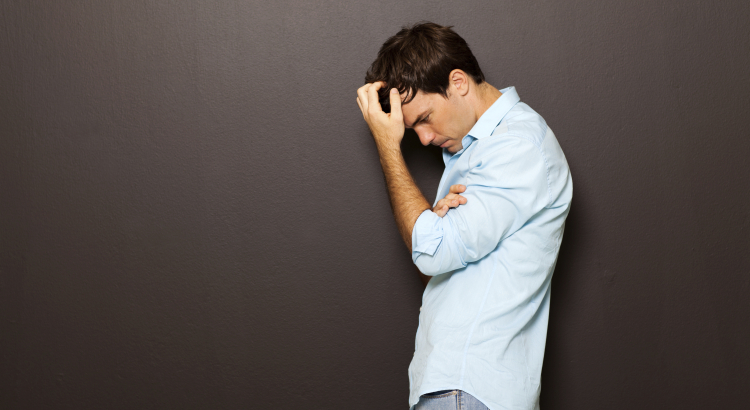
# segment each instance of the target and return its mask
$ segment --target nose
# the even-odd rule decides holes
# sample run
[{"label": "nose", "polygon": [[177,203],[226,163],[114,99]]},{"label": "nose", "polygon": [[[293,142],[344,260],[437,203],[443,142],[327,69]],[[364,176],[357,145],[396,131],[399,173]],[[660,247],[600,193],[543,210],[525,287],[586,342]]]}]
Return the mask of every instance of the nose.
[{"label": "nose", "polygon": [[427,130],[421,129],[414,129],[417,134],[422,145],[426,146],[430,144],[435,138],[435,134],[432,132],[428,132]]}]

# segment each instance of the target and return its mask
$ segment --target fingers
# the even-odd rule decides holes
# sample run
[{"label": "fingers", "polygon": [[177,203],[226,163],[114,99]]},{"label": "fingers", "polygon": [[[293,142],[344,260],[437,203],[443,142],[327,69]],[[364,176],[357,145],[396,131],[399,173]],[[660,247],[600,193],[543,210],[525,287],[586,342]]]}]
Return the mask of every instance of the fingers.
[{"label": "fingers", "polygon": [[383,82],[379,81],[370,85],[367,89],[367,95],[368,99],[367,103],[368,105],[367,110],[373,110],[382,111],[382,107],[381,109],[378,96],[378,91],[384,84]]},{"label": "fingers", "polygon": [[373,83],[369,83],[364,85],[357,90],[357,102],[360,109],[367,118],[369,108],[379,111],[382,111],[379,101],[377,90],[378,90],[385,84],[382,82],[377,82]]},{"label": "fingers", "polygon": [[466,191],[466,186],[460,184],[456,184],[449,187],[449,194],[446,195],[445,199],[458,199],[461,204],[465,204],[468,199],[458,194]]},{"label": "fingers", "polygon": [[433,210],[438,216],[442,218],[443,217],[447,214],[449,208],[446,204],[445,206],[439,208],[437,207]]},{"label": "fingers", "polygon": [[458,200],[459,205],[468,203],[466,198],[457,194],[462,193],[466,190],[466,186],[459,184],[455,184],[450,187],[449,190],[450,193],[444,198],[449,199],[453,199]]},{"label": "fingers", "polygon": [[435,213],[439,216],[442,217],[447,213],[450,208],[454,208],[458,207],[462,202],[458,199],[452,199],[444,198],[439,201],[432,210]]},{"label": "fingers", "polygon": [[456,198],[451,198],[445,197],[447,198],[441,199],[438,203],[438,205],[443,204],[448,206],[452,208],[462,204],[461,198],[465,200],[465,198],[458,196],[454,197]]},{"label": "fingers", "polygon": [[455,184],[455,185],[450,186],[449,191],[451,193],[455,193],[455,194],[464,192],[466,189],[467,188],[463,185],[459,184]]},{"label": "fingers", "polygon": [[403,115],[401,109],[401,97],[396,88],[392,88],[390,91],[390,97],[391,117],[394,121],[403,122]]},{"label": "fingers", "polygon": [[445,197],[447,198],[451,198],[449,199],[457,201],[458,204],[466,204],[467,202],[467,198],[457,194],[450,194]]},{"label": "fingers", "polygon": [[461,205],[466,204],[468,200],[464,197],[458,194],[466,191],[466,186],[459,184],[450,186],[450,193],[448,194],[442,199],[438,201],[432,211],[440,217],[444,217],[447,213],[450,208],[455,208]]},{"label": "fingers", "polygon": [[366,84],[357,90],[357,96],[358,94],[357,101],[359,106],[364,115],[368,107],[368,96],[367,91],[371,84]]},{"label": "fingers", "polygon": [[450,194],[446,196],[444,200],[448,201],[452,204],[456,204],[452,206],[454,207],[460,204],[466,204],[468,200],[464,197],[456,194]]}]

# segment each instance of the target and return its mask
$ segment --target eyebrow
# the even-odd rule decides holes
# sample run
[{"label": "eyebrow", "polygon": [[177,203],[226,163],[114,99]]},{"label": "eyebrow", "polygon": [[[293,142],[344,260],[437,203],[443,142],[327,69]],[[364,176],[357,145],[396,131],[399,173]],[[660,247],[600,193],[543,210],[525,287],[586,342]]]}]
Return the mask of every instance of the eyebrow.
[{"label": "eyebrow", "polygon": [[407,126],[407,128],[412,128],[425,119],[426,117],[429,113],[426,111],[425,111],[417,117],[413,124]]}]

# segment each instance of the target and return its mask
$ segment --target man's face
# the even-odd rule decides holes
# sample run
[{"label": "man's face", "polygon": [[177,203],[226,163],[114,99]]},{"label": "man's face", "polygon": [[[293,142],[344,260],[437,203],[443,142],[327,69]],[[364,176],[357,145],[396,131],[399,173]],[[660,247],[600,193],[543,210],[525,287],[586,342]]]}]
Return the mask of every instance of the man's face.
[{"label": "man's face", "polygon": [[[461,141],[470,130],[474,123],[471,118],[471,112],[465,101],[449,90],[447,99],[438,93],[425,93],[418,91],[413,100],[406,104],[402,105],[404,123],[407,128],[413,128],[419,137],[421,143],[426,146],[432,144],[446,149],[453,154],[463,149]],[[403,99],[406,94],[401,94]]]}]

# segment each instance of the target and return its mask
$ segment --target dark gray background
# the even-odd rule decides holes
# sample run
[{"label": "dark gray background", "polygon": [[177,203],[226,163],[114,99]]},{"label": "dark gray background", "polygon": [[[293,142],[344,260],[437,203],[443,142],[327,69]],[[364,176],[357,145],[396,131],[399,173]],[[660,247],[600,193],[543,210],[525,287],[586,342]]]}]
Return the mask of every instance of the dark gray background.
[{"label": "dark gray background", "polygon": [[[748,123],[750,104],[750,3],[746,1],[415,1],[157,1],[19,1],[0,4],[0,194],[0,409],[265,408],[406,409],[409,365],[423,286],[393,223],[376,151],[354,99],[379,45],[403,25],[426,19],[450,25],[469,42],[491,85],[516,87],[522,99],[546,118],[566,153],[574,180],[574,198],[554,279],[541,400],[543,409],[743,408],[748,402],[750,315],[750,189]],[[443,166],[437,149],[422,148],[411,132],[404,141],[406,158],[428,200],[433,200]]]}]

